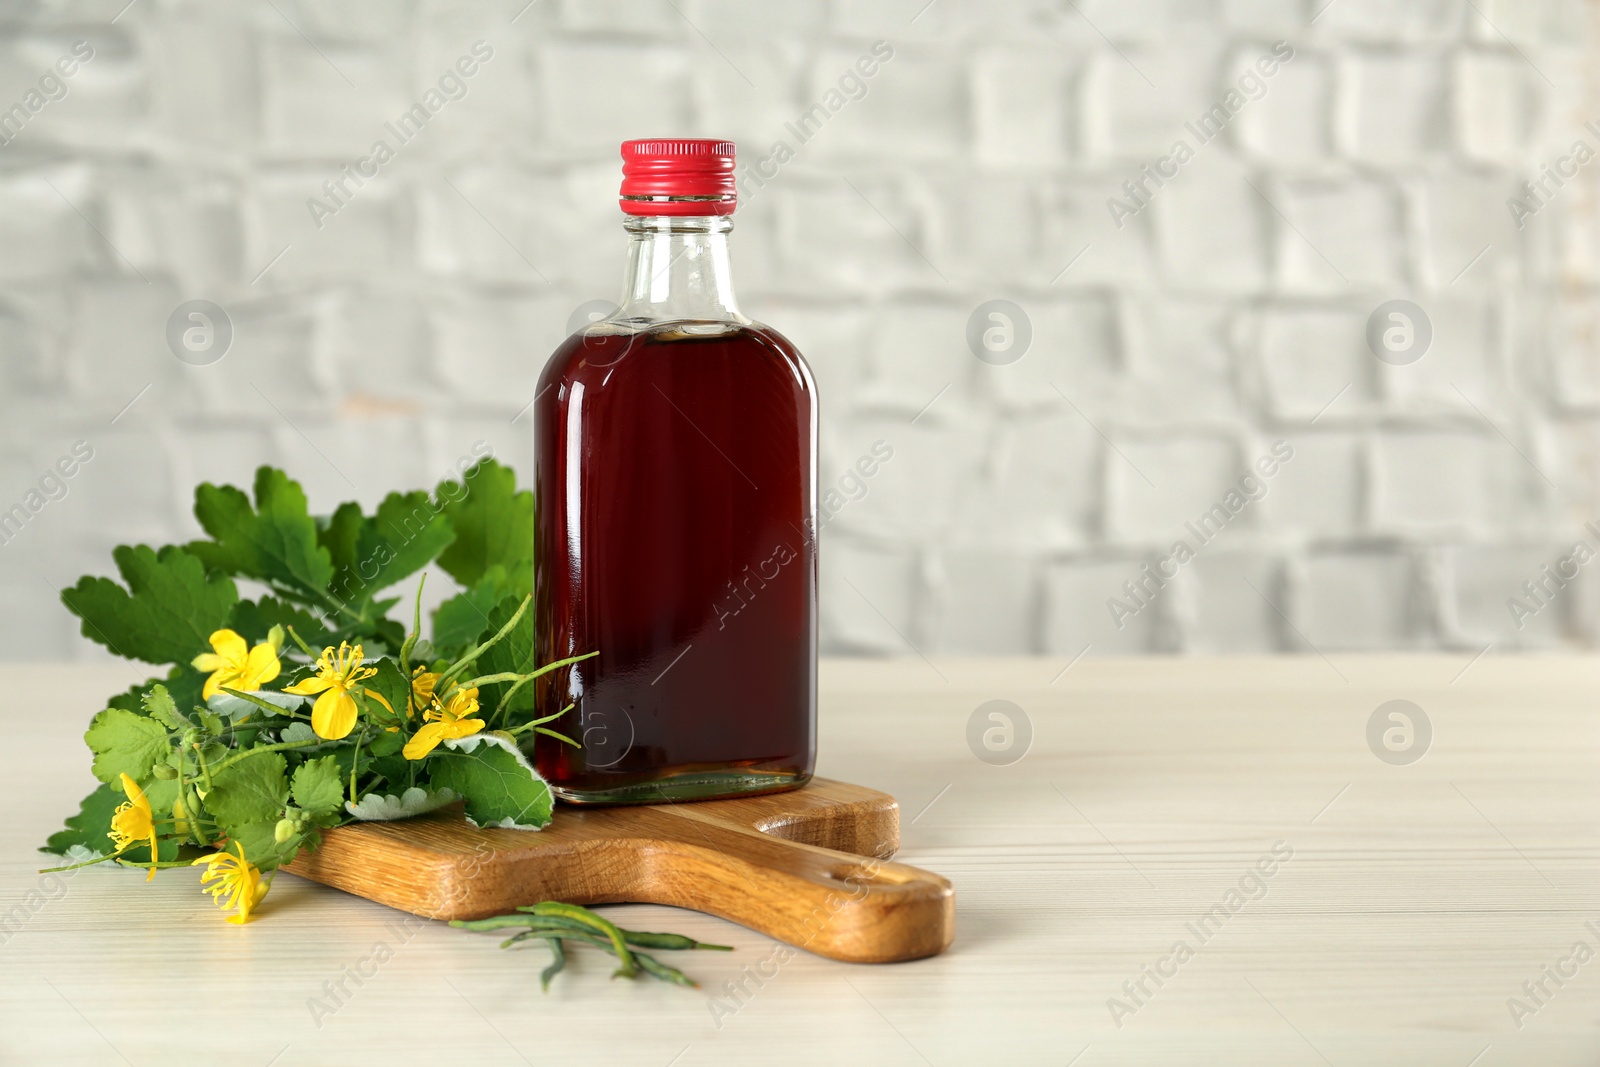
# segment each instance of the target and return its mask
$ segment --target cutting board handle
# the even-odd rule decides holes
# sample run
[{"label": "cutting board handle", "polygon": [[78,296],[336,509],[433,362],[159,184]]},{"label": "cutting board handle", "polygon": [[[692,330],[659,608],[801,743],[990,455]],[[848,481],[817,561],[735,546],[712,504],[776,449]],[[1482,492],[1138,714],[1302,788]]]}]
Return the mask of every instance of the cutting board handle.
[{"label": "cutting board handle", "polygon": [[645,888],[631,899],[688,907],[723,917],[818,955],[845,962],[882,963],[922,958],[942,952],[954,938],[954,888],[944,877],[904,864],[807,845],[702,815],[695,804],[671,808],[681,824],[668,838],[652,841],[645,851]]}]

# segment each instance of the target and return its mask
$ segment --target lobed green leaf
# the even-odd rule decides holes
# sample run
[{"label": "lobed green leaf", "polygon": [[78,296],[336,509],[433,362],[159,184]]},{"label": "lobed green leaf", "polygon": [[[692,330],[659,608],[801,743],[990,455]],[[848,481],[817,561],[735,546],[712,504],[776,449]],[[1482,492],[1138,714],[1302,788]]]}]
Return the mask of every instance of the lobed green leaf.
[{"label": "lobed green leaf", "polygon": [[158,762],[165,762],[171,750],[168,738],[168,729],[155,719],[119,708],[108,708],[95,716],[83,737],[94,755],[92,772],[101,782],[116,782],[124,772],[137,782],[149,777],[152,767]]},{"label": "lobed green leaf", "polygon": [[514,471],[489,458],[471,468],[460,482],[441,482],[435,493],[455,531],[455,540],[438,557],[439,566],[465,587],[476,587],[492,566],[501,565],[507,575],[529,574],[530,586],[534,546],[534,495],[528,490],[517,491]]},{"label": "lobed green leaf", "polygon": [[249,753],[213,775],[212,788],[205,798],[205,807],[230,836],[247,824],[270,820],[275,823],[288,801],[289,789],[286,777],[286,760],[281,752],[263,751]]},{"label": "lobed green leaf", "polygon": [[249,577],[290,589],[312,602],[320,603],[335,572],[327,549],[318,543],[318,531],[302,488],[282,471],[264,465],[256,471],[254,508],[244,493],[235,487],[204,483],[196,489],[194,514],[212,541],[193,542],[186,547],[212,569]]},{"label": "lobed green leaf", "polygon": [[209,635],[226,624],[239,595],[233,581],[224,575],[207,576],[202,560],[177,546],[166,546],[158,552],[146,546],[119,546],[112,554],[127,588],[108,578],[86,576],[61,595],[64,605],[83,620],[82,634],[125,657],[155,663],[186,663],[208,647]]},{"label": "lobed green leaf", "polygon": [[343,786],[338,760],[330,755],[303,762],[295,771],[291,785],[291,794],[294,804],[318,822],[326,822],[330,816],[336,820],[344,802]]},{"label": "lobed green leaf", "polygon": [[548,785],[512,742],[497,734],[480,734],[448,741],[428,761],[430,787],[434,790],[449,789],[465,798],[467,818],[478,826],[537,830],[549,824],[553,808],[553,795]]}]

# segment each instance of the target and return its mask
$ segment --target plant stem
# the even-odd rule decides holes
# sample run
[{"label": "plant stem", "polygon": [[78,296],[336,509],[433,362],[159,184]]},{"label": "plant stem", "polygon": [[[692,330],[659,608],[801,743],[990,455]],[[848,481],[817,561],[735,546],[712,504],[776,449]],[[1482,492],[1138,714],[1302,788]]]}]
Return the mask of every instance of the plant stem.
[{"label": "plant stem", "polygon": [[[555,962],[541,974],[541,987],[547,992],[548,982],[545,976],[553,977],[565,964],[565,951],[558,948],[564,940],[573,940],[587,943],[615,954],[614,946],[606,938],[581,932],[561,929],[530,929],[516,935],[502,943],[501,947],[505,948],[528,939],[543,939],[551,946],[553,954],[558,954],[559,964]],[[631,953],[632,957],[644,972],[657,979],[689,988],[700,988],[699,984],[677,969],[663,964],[645,953]]]},{"label": "plant stem", "polygon": [[435,692],[447,688],[446,683],[472,663],[486,651],[505,637],[515,627],[531,603],[532,595],[528,594],[522,601],[510,620],[489,640],[478,645],[454,664],[440,676],[435,685]]},{"label": "plant stem", "polygon": [[200,837],[197,813],[191,813],[187,811],[188,806],[184,801],[187,794],[186,779],[183,772],[183,759],[180,752],[178,774],[178,792],[175,804],[185,807],[185,818],[188,823],[189,835],[196,845],[204,847],[205,843]]},{"label": "plant stem", "polygon": [[548,736],[565,743],[575,748],[580,747],[578,742],[556,731],[542,727],[538,727],[534,732]]},{"label": "plant stem", "polygon": [[647,948],[670,950],[701,950],[732,951],[732,946],[719,945],[700,942],[683,935],[673,934],[623,930],[624,937],[630,945]]},{"label": "plant stem", "polygon": [[691,988],[700,988],[697,983],[681,972],[644,953],[630,951],[626,945],[672,950],[703,949],[729,951],[731,947],[698,942],[683,935],[623,930],[586,908],[548,901],[519,907],[515,913],[476,920],[453,920],[449,925],[472,930],[521,929],[501,943],[506,948],[530,939],[544,940],[552,946],[553,962],[541,974],[541,987],[547,990],[549,980],[562,969],[567,959],[563,942],[569,940],[587,943],[616,955],[623,964],[614,976],[635,976],[638,969],[660,980]]},{"label": "plant stem", "polygon": [[292,625],[287,626],[288,633],[305,655],[309,656],[314,662],[318,657],[318,653],[311,649],[303,639],[297,633]]},{"label": "plant stem", "polygon": [[203,745],[199,742],[194,742],[193,747],[196,760],[200,768],[202,778],[205,783],[208,794],[213,787],[211,774],[203,753]]},{"label": "plant stem", "polygon": [[653,957],[644,953],[633,953],[634,957],[645,971],[653,977],[674,984],[696,989],[700,988],[699,984],[677,969],[662,964]]},{"label": "plant stem", "polygon": [[552,901],[533,905],[533,915],[567,918],[587,926],[604,935],[611,941],[620,962],[616,976],[633,977],[637,972],[637,965],[633,955],[628,948],[620,930],[609,921],[581,907]]},{"label": "plant stem", "polygon": [[420,617],[422,593],[426,578],[425,570],[420,576],[415,602],[413,628],[404,641],[399,651],[399,663],[402,676],[406,679],[409,687],[411,675],[409,660],[409,655],[420,636]]},{"label": "plant stem", "polygon": [[562,939],[550,939],[547,941],[552,953],[552,963],[542,971],[540,976],[541,992],[547,993],[550,981],[564,968],[566,961],[566,955]]},{"label": "plant stem", "polygon": [[117,859],[118,853],[106,854],[95,859],[75,864],[42,869],[36,872],[40,874],[70,871],[97,864]]},{"label": "plant stem", "polygon": [[514,736],[531,729],[535,729],[545,723],[558,719],[576,706],[574,702],[569,704],[554,714],[530,721],[507,731]]},{"label": "plant stem", "polygon": [[476,931],[485,931],[508,928],[561,927],[573,928],[577,925],[561,918],[540,916],[524,913],[496,916],[475,920],[450,920],[450,926]]},{"label": "plant stem", "polygon": [[291,709],[283,708],[251,693],[221,686],[220,691],[244,700],[263,709],[273,716],[281,716],[296,717]]},{"label": "plant stem", "polygon": [[350,793],[349,800],[351,804],[357,803],[358,799],[356,791],[357,771],[362,743],[366,740],[364,727],[356,742],[352,755],[352,764],[349,789]]},{"label": "plant stem", "polygon": [[598,650],[584,655],[571,657],[545,665],[521,677],[501,699],[500,704],[500,713],[503,717],[507,712],[512,696],[525,684],[553,670],[594,657],[599,654]]},{"label": "plant stem", "polygon": [[456,688],[468,689],[491,683],[520,680],[524,676],[515,672],[502,672],[494,674],[479,676],[469,680],[456,683]]},{"label": "plant stem", "polygon": [[183,860],[147,862],[140,862],[122,859],[114,856],[119,865],[140,869],[170,869],[193,866],[191,861]]}]

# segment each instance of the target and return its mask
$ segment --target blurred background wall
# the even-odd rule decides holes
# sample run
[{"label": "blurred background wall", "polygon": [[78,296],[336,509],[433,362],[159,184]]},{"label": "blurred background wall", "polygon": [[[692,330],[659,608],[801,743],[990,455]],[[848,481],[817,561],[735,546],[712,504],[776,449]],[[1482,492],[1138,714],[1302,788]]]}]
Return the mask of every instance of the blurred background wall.
[{"label": "blurred background wall", "polygon": [[[124,0],[73,4],[10,0],[0,12],[0,510],[23,508],[0,533],[0,656],[37,659],[96,655],[56,598],[81,572],[110,573],[110,547],[194,535],[189,495],[199,479],[247,483],[258,463],[282,464],[306,484],[315,509],[439,481],[481,442],[521,470],[530,466],[529,402],[545,357],[587,307],[616,296],[621,272],[617,142],[644,135],[736,138],[745,173],[733,249],[743,309],[791,335],[814,366],[823,401],[821,488],[837,490],[822,537],[824,648],[854,654],[1253,652],[1444,648],[1469,653],[1600,641],[1600,588],[1578,543],[1600,547],[1600,384],[1596,352],[1600,106],[1595,4],[1578,0],[782,0],[503,0],[461,3]],[[227,351],[183,348],[192,299],[220,307]],[[376,172],[334,194],[346,165]]]}]

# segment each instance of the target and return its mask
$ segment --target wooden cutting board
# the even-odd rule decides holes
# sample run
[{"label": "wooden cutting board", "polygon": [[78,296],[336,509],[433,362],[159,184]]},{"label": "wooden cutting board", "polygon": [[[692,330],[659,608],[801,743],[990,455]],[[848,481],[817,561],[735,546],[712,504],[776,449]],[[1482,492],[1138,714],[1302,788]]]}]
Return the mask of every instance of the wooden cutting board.
[{"label": "wooden cutting board", "polygon": [[510,912],[517,906],[550,899],[585,905],[626,902],[666,904],[714,914],[827,958],[864,964],[930,957],[948,947],[954,935],[954,891],[946,878],[889,860],[899,845],[899,808],[893,796],[833,780],[817,779],[799,790],[766,796],[653,806],[590,808],[557,805],[551,825],[539,832],[473,828],[454,807],[414,820],[346,826],[327,832],[321,847],[298,858],[287,871],[411,913],[435,919],[471,919]]}]

